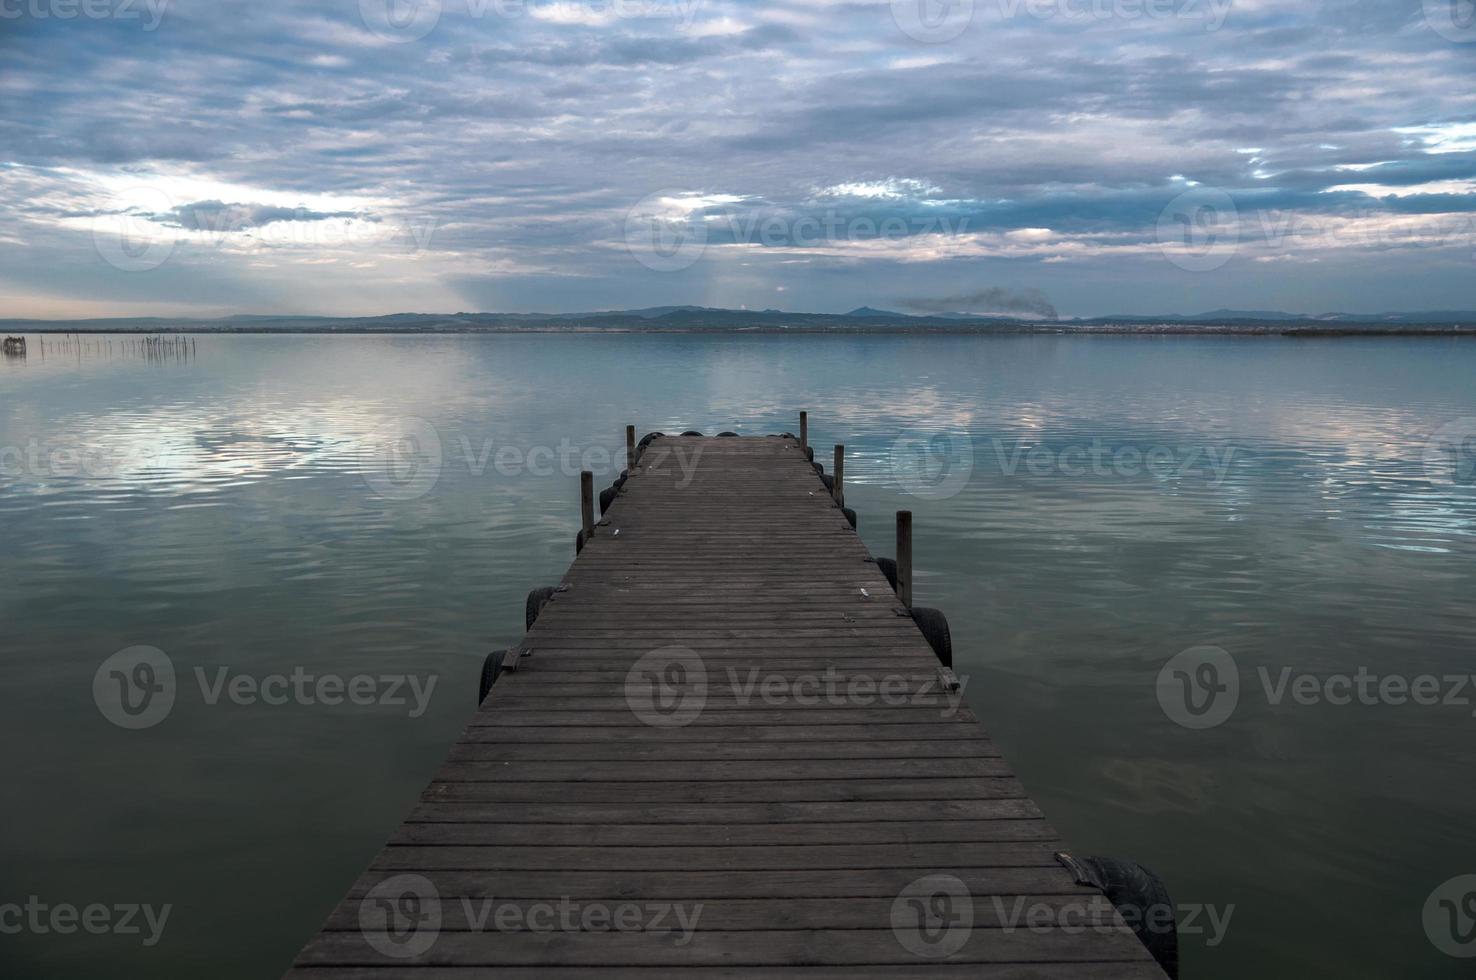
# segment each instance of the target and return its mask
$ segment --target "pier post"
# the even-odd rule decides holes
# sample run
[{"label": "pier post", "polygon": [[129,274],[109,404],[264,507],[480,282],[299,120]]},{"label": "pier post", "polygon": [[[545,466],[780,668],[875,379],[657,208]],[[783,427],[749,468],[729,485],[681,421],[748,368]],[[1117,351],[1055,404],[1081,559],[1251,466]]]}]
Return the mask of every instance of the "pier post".
[{"label": "pier post", "polygon": [[595,497],[594,492],[593,475],[592,471],[581,471],[581,488],[582,540],[586,543],[593,536],[595,523],[594,512],[594,505]]},{"label": "pier post", "polygon": [[628,473],[634,470],[636,457],[636,446],[635,425],[626,425],[626,469]]},{"label": "pier post", "polygon": [[808,447],[808,414],[806,410],[799,413],[799,446],[802,453],[806,451]]},{"label": "pier post", "polygon": [[844,493],[843,489],[844,471],[844,444],[836,444],[834,448],[833,469],[833,499],[838,507],[844,507]]},{"label": "pier post", "polygon": [[910,609],[912,604],[913,569],[912,554],[912,511],[897,511],[896,516],[896,538],[897,592],[903,607]]}]

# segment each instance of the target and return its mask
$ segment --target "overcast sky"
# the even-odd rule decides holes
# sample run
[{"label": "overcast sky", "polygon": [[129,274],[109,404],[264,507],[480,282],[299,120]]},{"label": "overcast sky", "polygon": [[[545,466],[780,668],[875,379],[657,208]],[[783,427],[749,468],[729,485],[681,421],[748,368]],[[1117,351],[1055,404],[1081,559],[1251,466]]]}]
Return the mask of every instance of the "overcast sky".
[{"label": "overcast sky", "polygon": [[1059,310],[1062,315],[1272,308],[1303,312],[1476,308],[1476,16],[1472,0],[891,0],[876,2],[678,0],[0,0],[0,316],[180,315],[592,310],[678,304],[836,312],[862,305],[910,310]]}]

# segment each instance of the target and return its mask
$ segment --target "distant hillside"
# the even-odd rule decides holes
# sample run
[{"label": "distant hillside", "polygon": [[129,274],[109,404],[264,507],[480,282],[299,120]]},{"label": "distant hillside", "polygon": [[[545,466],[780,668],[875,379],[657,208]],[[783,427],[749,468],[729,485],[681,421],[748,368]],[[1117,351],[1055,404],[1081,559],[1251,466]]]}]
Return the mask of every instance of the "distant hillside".
[{"label": "distant hillside", "polygon": [[1295,314],[1278,311],[1222,309],[1200,314],[1134,315],[1118,315],[1095,318],[1085,322],[1102,323],[1144,323],[1148,322],[1225,323],[1284,322],[1331,324],[1476,324],[1476,311],[1432,311],[1426,312],[1362,314],[1330,313],[1313,315]]},{"label": "distant hillside", "polygon": [[1476,311],[1440,311],[1408,313],[1302,315],[1263,310],[1219,310],[1198,314],[1111,316],[1074,320],[1049,320],[957,312],[917,316],[863,306],[843,314],[799,313],[777,310],[747,311],[684,305],[582,313],[402,313],[372,317],[334,317],[303,315],[238,315],[221,318],[102,318],[70,320],[0,319],[0,330],[11,333],[70,332],[436,333],[517,332],[785,332],[1048,333],[1238,333],[1318,336],[1332,334],[1476,334]]}]

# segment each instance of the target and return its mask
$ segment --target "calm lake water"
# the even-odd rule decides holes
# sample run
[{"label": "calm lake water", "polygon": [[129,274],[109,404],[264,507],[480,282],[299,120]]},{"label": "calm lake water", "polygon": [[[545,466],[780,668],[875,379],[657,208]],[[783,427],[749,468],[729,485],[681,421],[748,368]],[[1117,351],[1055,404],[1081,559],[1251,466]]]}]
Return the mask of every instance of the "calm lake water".
[{"label": "calm lake water", "polygon": [[[1234,910],[1225,932],[1184,936],[1185,977],[1453,977],[1470,971],[1437,948],[1442,914],[1431,893],[1452,878],[1476,872],[1475,691],[1445,678],[1476,671],[1476,342],[1400,339],[662,336],[199,337],[192,357],[145,358],[122,338],[86,338],[0,362],[0,644],[10,695],[0,720],[5,756],[2,902],[148,903],[173,907],[158,943],[143,935],[0,935],[0,974],[49,977],[276,977],[414,803],[472,709],[483,655],[521,638],[526,591],[556,581],[571,559],[581,464],[608,473],[628,421],[641,431],[797,430],[796,411],[809,409],[812,444],[847,446],[848,501],[874,554],[892,554],[892,512],[916,513],[917,602],[946,609],[968,695],[1022,780],[1078,851],[1140,860],[1165,878],[1179,904]],[[409,673],[436,681],[427,704],[211,703],[194,678]],[[94,676],[109,655],[135,645],[156,647],[179,671],[178,695],[167,718],[126,730],[110,722],[94,700]],[[441,447],[440,466],[389,484],[372,449],[406,431]],[[1206,664],[1231,668],[1211,676],[1175,703],[1180,674],[1159,672],[1182,650],[1221,647],[1180,658],[1192,683]],[[1214,698],[1213,677],[1239,679],[1238,701]],[[1338,678],[1372,677],[1372,697]]]}]

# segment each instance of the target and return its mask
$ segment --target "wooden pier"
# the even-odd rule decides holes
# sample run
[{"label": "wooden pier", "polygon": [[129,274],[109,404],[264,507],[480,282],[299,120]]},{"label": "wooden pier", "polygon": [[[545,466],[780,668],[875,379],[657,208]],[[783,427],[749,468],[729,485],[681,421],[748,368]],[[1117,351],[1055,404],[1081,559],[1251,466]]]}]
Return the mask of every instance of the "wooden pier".
[{"label": "wooden pier", "polygon": [[1078,884],[1056,856],[1063,846],[992,743],[838,504],[794,437],[666,437],[649,442],[605,514],[587,520],[579,554],[518,647],[500,659],[497,680],[407,819],[300,954],[288,976],[297,980],[666,980],[670,978],[1161,978],[1165,975],[1098,889]]}]

